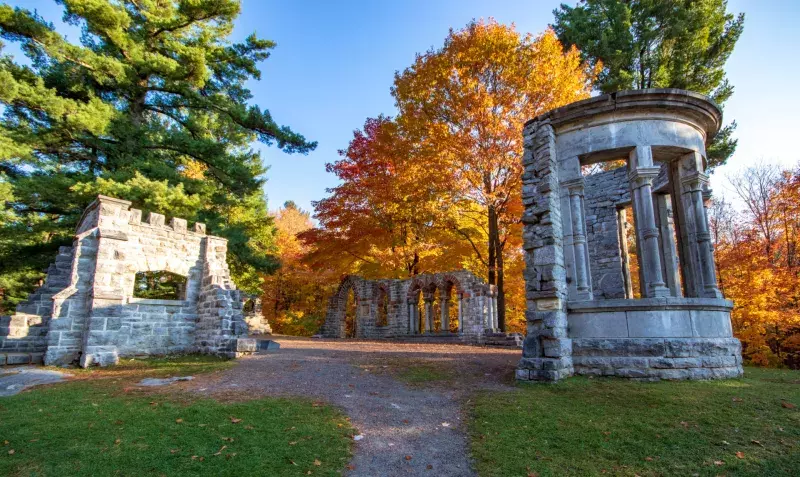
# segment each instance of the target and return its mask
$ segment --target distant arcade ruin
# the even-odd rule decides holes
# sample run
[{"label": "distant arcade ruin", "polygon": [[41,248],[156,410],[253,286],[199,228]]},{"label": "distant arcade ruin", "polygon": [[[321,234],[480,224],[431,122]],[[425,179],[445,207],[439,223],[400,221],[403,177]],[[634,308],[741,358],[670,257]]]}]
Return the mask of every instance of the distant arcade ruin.
[{"label": "distant arcade ruin", "polygon": [[[733,303],[724,299],[717,285],[711,238],[705,205],[709,196],[705,143],[721,128],[721,110],[704,96],[672,88],[620,92],[592,98],[551,111],[528,122],[524,129],[523,219],[526,262],[527,334],[517,372],[517,379],[554,381],[574,374],[605,375],[644,379],[704,379],[741,376],[741,343],[733,337],[730,316]],[[589,175],[583,170],[591,164],[621,160],[625,166]],[[629,211],[633,215],[635,248],[627,250]],[[632,265],[637,261],[639,289],[633,287]]]},{"label": "distant arcade ruin", "polygon": [[[237,290],[231,280],[226,260],[227,240],[206,234],[205,224],[197,223],[190,229],[184,219],[174,218],[166,225],[164,215],[152,213],[143,222],[142,211],[130,207],[130,202],[109,197],[99,196],[84,212],[71,247],[62,247],[54,263],[49,268],[43,285],[18,306],[15,315],[0,317],[0,364],[44,363],[49,365],[78,364],[84,367],[94,364],[107,365],[118,363],[119,357],[195,352],[233,357],[256,352],[256,339],[247,338],[248,326],[246,320],[257,321],[253,316],[260,313],[260,301]],[[163,288],[179,295],[165,299],[135,298],[148,275],[155,281],[182,277],[178,283]],[[269,332],[268,326],[261,331]]]},{"label": "distant arcade ruin", "polygon": [[[447,273],[421,274],[409,279],[368,280],[352,275],[344,278],[335,294],[331,297],[325,323],[322,328],[321,335],[328,338],[370,338],[429,337],[436,336],[457,338],[460,342],[473,343],[483,343],[487,337],[498,332],[497,311],[497,293],[494,285],[488,285],[469,271],[461,270]],[[348,318],[347,301],[352,293],[353,308]]]}]

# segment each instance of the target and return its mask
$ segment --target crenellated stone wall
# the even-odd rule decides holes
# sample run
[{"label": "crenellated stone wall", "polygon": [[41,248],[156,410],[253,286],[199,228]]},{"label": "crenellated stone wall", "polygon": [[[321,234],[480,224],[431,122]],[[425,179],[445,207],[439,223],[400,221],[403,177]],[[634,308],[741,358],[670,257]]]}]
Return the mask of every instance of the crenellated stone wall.
[{"label": "crenellated stone wall", "polygon": [[[77,363],[82,366],[115,364],[121,356],[156,355],[190,352],[200,352],[232,357],[255,351],[255,340],[247,339],[247,326],[241,308],[246,298],[231,282],[226,261],[227,244],[225,239],[207,235],[204,224],[198,223],[189,228],[185,219],[174,218],[167,224],[163,215],[151,213],[142,221],[142,211],[130,207],[130,202],[103,196],[99,196],[85,211],[79,223],[72,247],[64,247],[48,272],[44,285],[17,309],[17,315],[2,319],[16,324],[27,321],[29,330],[25,338],[19,326],[0,341],[0,353],[19,354],[23,348],[32,354],[43,353],[45,364]],[[134,298],[133,293],[136,272],[166,271],[186,277],[185,295],[179,300],[161,300]]]}]

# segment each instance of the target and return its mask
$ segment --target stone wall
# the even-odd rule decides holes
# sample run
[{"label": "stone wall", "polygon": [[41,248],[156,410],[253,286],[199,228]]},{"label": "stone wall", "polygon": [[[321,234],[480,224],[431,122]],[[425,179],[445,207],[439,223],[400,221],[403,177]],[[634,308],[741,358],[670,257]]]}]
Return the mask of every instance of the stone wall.
[{"label": "stone wall", "polygon": [[[226,261],[227,245],[225,239],[206,235],[204,224],[197,223],[190,229],[184,219],[174,218],[166,225],[164,215],[152,213],[143,221],[141,211],[130,208],[131,202],[100,196],[83,213],[72,248],[62,248],[42,287],[20,306],[10,321],[18,323],[20,315],[33,313],[40,320],[43,337],[35,352],[43,352],[46,364],[66,364],[77,362],[82,366],[115,364],[120,356],[153,355],[190,352],[201,352],[233,357],[256,350],[254,340],[245,339],[247,328],[242,311],[243,296],[231,282]],[[155,300],[132,297],[136,272],[167,271],[186,277],[185,297],[179,300]],[[1,352],[12,352],[24,342],[8,335],[2,343]]]},{"label": "stone wall", "polygon": [[[355,338],[375,339],[428,335],[449,335],[449,307],[458,307],[458,331],[455,335],[465,342],[482,342],[487,335],[496,332],[497,328],[495,287],[486,284],[470,272],[464,270],[437,274],[420,274],[411,279],[367,280],[361,277],[351,275],[344,278],[337,291],[330,299],[327,316],[321,331],[321,336],[333,338],[346,338],[346,307],[348,295],[352,290],[355,301]],[[385,296],[387,301],[387,323],[383,325],[378,324],[379,308]],[[433,302],[439,299],[441,315],[437,317],[432,316]],[[439,329],[433,325],[438,319]],[[424,305],[419,308],[420,299]]]}]

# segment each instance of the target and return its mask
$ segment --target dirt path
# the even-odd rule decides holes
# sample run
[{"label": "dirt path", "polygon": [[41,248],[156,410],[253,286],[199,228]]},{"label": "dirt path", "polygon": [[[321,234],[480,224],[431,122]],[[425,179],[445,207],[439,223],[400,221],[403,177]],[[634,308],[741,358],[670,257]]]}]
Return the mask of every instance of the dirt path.
[{"label": "dirt path", "polygon": [[[277,337],[282,349],[242,359],[235,368],[210,380],[201,377],[190,385],[193,390],[214,395],[225,394],[300,396],[323,400],[343,409],[363,437],[355,443],[354,456],[346,476],[394,476],[415,475],[464,476],[475,475],[470,463],[461,407],[473,389],[507,390],[513,378],[513,369],[519,357],[519,351],[452,345],[409,344],[356,341],[324,341]],[[401,380],[409,370],[420,370],[412,379],[425,381],[411,387]],[[426,381],[428,375],[433,381]]]}]

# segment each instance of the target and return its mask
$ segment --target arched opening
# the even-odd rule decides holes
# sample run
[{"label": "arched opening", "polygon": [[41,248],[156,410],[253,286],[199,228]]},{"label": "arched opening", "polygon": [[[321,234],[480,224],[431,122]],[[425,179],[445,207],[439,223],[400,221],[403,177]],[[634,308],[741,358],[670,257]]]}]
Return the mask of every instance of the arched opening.
[{"label": "arched opening", "polygon": [[443,331],[452,332],[459,332],[461,324],[460,310],[461,306],[459,294],[454,283],[450,281],[447,281],[443,289],[444,295],[442,298],[442,305],[444,309],[442,316],[444,320]]},{"label": "arched opening", "polygon": [[412,283],[408,296],[408,304],[409,334],[420,334],[425,326],[423,326],[424,316],[422,302],[422,291],[419,283]]},{"label": "arched opening", "polygon": [[377,309],[376,320],[376,326],[381,327],[388,326],[389,322],[388,320],[389,310],[389,299],[387,291],[383,286],[378,289]]},{"label": "arched opening", "polygon": [[185,300],[186,292],[187,277],[167,271],[161,270],[159,271],[145,271],[136,273],[134,281],[133,297],[147,299],[178,300]]},{"label": "arched opening", "polygon": [[351,285],[346,292],[346,297],[344,309],[344,318],[345,338],[355,338],[357,335],[357,302],[354,290]]}]

